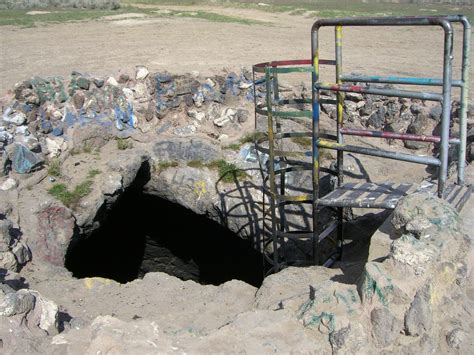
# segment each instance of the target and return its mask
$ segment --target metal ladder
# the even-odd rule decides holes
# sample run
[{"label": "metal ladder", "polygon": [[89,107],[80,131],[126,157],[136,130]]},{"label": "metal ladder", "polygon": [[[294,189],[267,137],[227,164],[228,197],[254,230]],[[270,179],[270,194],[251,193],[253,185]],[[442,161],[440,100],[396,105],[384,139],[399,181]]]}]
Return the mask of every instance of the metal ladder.
[{"label": "metal ladder", "polygon": [[[428,191],[446,199],[460,210],[472,191],[464,183],[464,172],[466,152],[467,118],[471,26],[467,18],[460,15],[453,16],[354,18],[318,20],[314,23],[311,32],[312,60],[292,60],[261,63],[253,66],[256,125],[259,118],[266,118],[267,125],[263,136],[255,142],[255,148],[259,155],[267,158],[259,161],[268,161],[267,166],[261,165],[264,183],[264,192],[268,200],[268,206],[264,206],[264,255],[270,266],[268,273],[277,272],[288,264],[286,258],[281,256],[288,241],[311,243],[312,251],[312,260],[295,260],[292,264],[300,265],[311,264],[328,266],[341,257],[344,242],[343,225],[344,209],[351,207],[393,209],[401,197],[416,191]],[[444,33],[443,78],[349,75],[342,74],[342,28],[346,26],[440,26]],[[426,136],[369,130],[345,128],[343,119],[344,97],[346,92],[435,101],[442,103],[441,136]],[[436,167],[438,171],[436,184],[390,183],[344,183],[344,152],[348,152]],[[429,142],[439,145],[440,156],[437,158],[364,147],[344,143],[345,135]],[[288,73],[307,73],[311,75],[311,98],[280,99],[278,76]],[[463,28],[462,68],[460,79],[452,80],[453,40],[453,23],[461,23]],[[319,30],[323,27],[335,27],[335,60],[319,59]],[[320,132],[320,104],[336,104],[337,128],[333,135]],[[461,99],[459,139],[449,136],[452,91],[455,87],[461,90]],[[311,172],[311,189],[305,193],[292,193],[288,191],[287,176],[298,171]],[[311,208],[311,223],[302,228],[292,227],[287,218],[287,206],[303,206]],[[393,84],[442,87],[442,94],[431,92],[372,87],[350,84],[354,82]],[[458,145],[457,184],[447,184],[448,170],[448,150],[450,145]],[[311,139],[311,151],[296,151],[279,148],[285,140],[303,137]],[[311,124],[311,129],[303,132],[283,132],[281,122],[286,119],[306,121]],[[334,170],[320,167],[320,149],[336,149],[337,156]],[[335,83],[320,82],[320,66],[336,66]],[[323,184],[331,174],[337,177],[337,183],[332,192],[322,188]],[[327,237],[337,245],[332,253],[322,252],[322,243]],[[336,92],[336,100],[320,99],[320,90]],[[334,210],[334,220],[321,221],[324,209]],[[260,91],[257,84],[264,82],[264,87]],[[263,96],[259,102],[259,92]]]}]

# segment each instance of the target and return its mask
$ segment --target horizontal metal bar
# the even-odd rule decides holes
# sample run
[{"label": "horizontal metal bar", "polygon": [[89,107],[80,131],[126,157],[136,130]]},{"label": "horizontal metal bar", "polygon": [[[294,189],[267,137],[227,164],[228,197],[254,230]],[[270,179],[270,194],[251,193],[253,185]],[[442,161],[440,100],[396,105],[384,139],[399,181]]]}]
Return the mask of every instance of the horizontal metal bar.
[{"label": "horizontal metal bar", "polygon": [[304,72],[313,72],[314,68],[309,66],[307,67],[281,67],[283,68],[275,67],[269,67],[269,71],[272,73],[285,73]]},{"label": "horizontal metal bar", "polygon": [[389,159],[397,160],[427,165],[440,166],[442,162],[438,159],[433,157],[428,157],[388,151],[345,144],[338,143],[322,140],[318,140],[318,147],[337,150],[344,151],[366,155],[386,158]]},{"label": "horizontal metal bar", "polygon": [[272,112],[273,116],[284,118],[285,117],[289,117],[293,118],[304,117],[311,118],[312,116],[312,111],[309,111],[303,110],[301,111],[274,111]]},{"label": "horizontal metal bar", "polygon": [[[300,158],[309,156],[307,151],[293,151],[289,152],[289,151],[274,150],[274,156],[292,158],[300,157]],[[262,153],[269,155],[270,152],[268,148],[265,148],[259,145],[256,145],[256,150]]]},{"label": "horizontal metal bar", "polygon": [[[432,86],[443,86],[443,82],[442,79],[432,78],[403,77],[391,76],[376,76],[354,75],[342,75],[340,79],[344,82],[358,82],[379,83],[398,84],[409,85]],[[452,80],[452,86],[459,87],[463,86],[462,80]]]},{"label": "horizontal metal bar", "polygon": [[286,195],[274,194],[274,197],[279,201],[301,202],[310,201],[312,200],[312,195],[307,194],[299,195]]},{"label": "horizontal metal bar", "polygon": [[318,205],[326,207],[344,207],[351,208],[349,207],[364,208],[370,208],[391,209],[395,209],[397,201],[388,200],[390,201],[383,201],[379,202],[375,201],[368,201],[364,200],[363,202],[354,200],[347,199],[327,200],[323,198],[318,200]]},{"label": "horizontal metal bar", "polygon": [[276,103],[277,105],[296,104],[311,104],[313,100],[309,99],[279,99]]},{"label": "horizontal metal bar", "polygon": [[[313,115],[311,111],[273,111],[272,114],[280,118],[300,118],[304,119],[305,118],[309,118]],[[268,115],[268,110],[257,107],[255,110],[258,114],[264,115]]]},{"label": "horizontal metal bar", "polygon": [[442,101],[443,95],[435,93],[412,91],[393,89],[368,88],[358,85],[340,84],[322,83],[315,83],[315,89],[327,90],[339,92],[352,92],[386,96],[402,97],[409,98],[425,100],[434,101]]},{"label": "horizontal metal bar", "polygon": [[315,22],[312,27],[312,32],[317,31],[320,27],[327,26],[424,26],[435,25],[442,26],[444,21],[452,21],[449,17],[431,16],[420,17],[414,16],[385,16],[383,17],[370,17],[348,18],[322,19]]},{"label": "horizontal metal bar", "polygon": [[[369,137],[379,138],[394,139],[398,139],[406,141],[418,141],[434,143],[439,143],[441,139],[439,136],[430,136],[410,134],[406,134],[391,132],[373,130],[369,130],[346,128],[341,128],[340,131],[342,134],[349,135]],[[457,138],[450,138],[449,141],[450,144],[460,144],[460,140]]]},{"label": "horizontal metal bar", "polygon": [[277,236],[281,238],[296,239],[308,239],[313,237],[313,233],[311,231],[305,232],[291,232],[277,231]]},{"label": "horizontal metal bar", "polygon": [[321,233],[320,233],[318,237],[319,241],[320,242],[326,238],[328,236],[336,229],[339,224],[340,223],[336,220],[335,220]]},{"label": "horizontal metal bar", "polygon": [[[295,65],[308,65],[312,67],[312,60],[310,59],[304,59],[300,60],[286,60],[266,62],[255,64],[252,69],[256,72],[264,73],[265,72],[265,68],[270,67],[288,66]],[[335,60],[332,60],[320,59],[319,63],[321,64],[319,65],[334,65],[336,64]]]}]

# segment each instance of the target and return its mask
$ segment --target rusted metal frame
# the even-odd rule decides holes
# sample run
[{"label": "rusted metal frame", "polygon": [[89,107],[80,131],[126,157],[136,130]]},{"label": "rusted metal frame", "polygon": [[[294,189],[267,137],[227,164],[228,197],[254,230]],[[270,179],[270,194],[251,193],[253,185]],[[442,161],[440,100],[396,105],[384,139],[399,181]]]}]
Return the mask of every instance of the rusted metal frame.
[{"label": "rusted metal frame", "polygon": [[441,161],[439,159],[432,157],[414,155],[403,153],[363,147],[346,144],[341,144],[328,141],[320,139],[317,143],[319,147],[328,149],[343,150],[348,152],[384,158],[403,161],[426,165],[439,166],[441,165]]},{"label": "rusted metal frame", "polygon": [[312,229],[313,233],[312,242],[313,262],[316,266],[320,264],[319,242],[318,231],[318,211],[319,189],[320,171],[319,166],[320,162],[320,158],[318,142],[320,138],[319,135],[320,116],[319,89],[315,87],[319,79],[319,68],[320,64],[319,53],[319,41],[318,32],[312,31],[311,36],[311,55],[313,68],[312,75],[312,156],[312,179],[313,195],[312,218]]},{"label": "rusted metal frame", "polygon": [[[346,91],[378,94],[386,96],[393,96],[440,101],[442,102],[441,137],[440,148],[440,159],[441,163],[438,174],[438,196],[443,197],[447,177],[449,138],[449,117],[451,106],[452,68],[453,30],[448,17],[396,17],[347,18],[341,19],[324,19],[316,21],[312,27],[312,36],[314,37],[322,26],[383,26],[387,25],[394,26],[421,26],[436,25],[441,27],[444,31],[443,79],[443,88],[441,98],[438,94],[413,92],[402,90],[388,90],[380,89],[358,90],[363,88],[353,85],[351,90],[345,90],[343,85],[334,85],[327,90],[340,91]],[[316,85],[313,90],[326,88],[324,86]],[[460,17],[453,17],[452,19],[460,20]]]},{"label": "rusted metal frame", "polygon": [[[378,138],[393,139],[397,139],[405,141],[419,141],[433,143],[439,143],[441,139],[439,136],[430,136],[401,133],[390,132],[374,130],[355,129],[349,128],[343,128],[340,132],[344,135],[349,135],[369,137]],[[457,138],[449,138],[449,143],[459,145],[461,140]]]},{"label": "rusted metal frame", "polygon": [[[442,86],[442,80],[437,78],[427,78],[409,77],[387,76],[377,76],[355,75],[342,75],[341,80],[344,82],[354,82],[373,83],[396,84],[406,85],[429,86]],[[462,87],[463,83],[462,80],[453,80],[452,85],[454,87]]]},{"label": "rusted metal frame", "polygon": [[277,225],[276,216],[275,200],[276,190],[274,167],[274,135],[273,126],[272,103],[272,92],[271,73],[268,67],[265,69],[266,87],[266,99],[267,111],[268,133],[268,141],[269,147],[268,151],[269,157],[269,164],[268,169],[270,177],[270,204],[272,224],[272,233],[273,255],[273,270],[278,273],[279,269],[278,244],[276,229]]},{"label": "rusted metal frame", "polygon": [[400,97],[433,101],[442,101],[443,97],[441,94],[428,92],[411,91],[407,90],[392,89],[372,88],[368,88],[360,85],[344,84],[316,83],[314,88],[318,89],[334,91],[339,92],[351,92],[377,95],[393,97]]},{"label": "rusted metal frame", "polygon": [[[335,26],[335,46],[336,68],[335,75],[336,73],[336,82],[338,85],[342,84],[342,26]],[[344,104],[345,94],[339,91],[337,94],[337,111],[336,115],[337,121],[337,143],[344,144],[344,138],[341,131],[344,126],[344,114],[343,110]],[[343,247],[344,242],[343,231],[344,225],[343,221],[344,209],[342,206],[337,209],[337,248],[339,253],[339,257],[342,257]],[[337,174],[338,178],[337,181],[339,187],[344,183],[344,158],[344,150],[337,150]],[[322,232],[323,234],[326,230]]]},{"label": "rusted metal frame", "polygon": [[458,161],[458,184],[463,185],[464,183],[464,175],[466,156],[467,132],[467,113],[469,94],[469,83],[470,59],[471,26],[469,20],[464,16],[459,16],[459,20],[463,26],[463,46],[462,67],[461,80],[463,84],[461,88],[461,101],[460,120],[459,131],[460,143]]}]

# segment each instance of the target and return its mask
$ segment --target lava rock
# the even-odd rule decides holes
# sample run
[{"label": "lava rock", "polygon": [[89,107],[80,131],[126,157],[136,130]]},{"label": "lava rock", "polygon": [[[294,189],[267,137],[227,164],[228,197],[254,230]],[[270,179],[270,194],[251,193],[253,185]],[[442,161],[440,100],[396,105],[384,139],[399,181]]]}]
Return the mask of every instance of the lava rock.
[{"label": "lava rock", "polygon": [[76,79],[77,86],[82,89],[84,90],[88,90],[90,86],[90,79],[81,76]]},{"label": "lava rock", "polygon": [[385,123],[386,107],[382,106],[375,111],[370,115],[367,121],[367,125],[373,127],[377,129],[379,129],[383,127]]},{"label": "lava rock", "polygon": [[99,78],[94,78],[93,81],[94,85],[98,88],[100,88],[104,86],[105,82],[103,79]]},{"label": "lava rock", "polygon": [[[426,115],[422,114],[418,114],[415,120],[409,125],[407,129],[407,133],[411,134],[422,135],[426,135],[428,127],[428,119]],[[426,148],[430,144],[425,142],[415,141],[404,141],[405,148],[417,150],[418,149]]]},{"label": "lava rock", "polygon": [[39,154],[35,154],[22,144],[16,144],[14,148],[13,153],[11,158],[12,162],[12,167],[14,171],[20,174],[24,174],[29,173],[40,167],[44,161]]},{"label": "lava rock", "polygon": [[122,74],[119,76],[118,83],[122,84],[126,84],[130,79],[130,78],[128,74]]},{"label": "lava rock", "polygon": [[432,285],[428,284],[417,292],[414,299],[405,315],[405,333],[412,336],[417,336],[430,331],[432,326],[432,312],[430,303],[431,297],[431,286]]},{"label": "lava rock", "polygon": [[249,116],[249,111],[244,109],[238,109],[236,113],[236,116],[239,123],[243,123],[247,121]]},{"label": "lava rock", "polygon": [[39,128],[40,132],[46,134],[50,133],[53,129],[52,123],[48,120],[42,120],[40,123]]},{"label": "lava rock", "polygon": [[58,126],[54,128],[51,133],[55,136],[62,136],[64,132],[63,133],[63,128],[62,126]]},{"label": "lava rock", "polygon": [[73,94],[72,98],[72,102],[74,107],[78,110],[82,108],[84,104],[85,98],[85,96],[83,92],[81,91],[77,91]]},{"label": "lava rock", "polygon": [[430,118],[436,121],[437,122],[441,120],[442,110],[442,108],[440,104],[437,104],[431,108],[429,114]]},{"label": "lava rock", "polygon": [[447,343],[451,348],[455,349],[459,349],[463,341],[465,336],[463,331],[459,328],[455,328],[446,335],[446,339]]},{"label": "lava rock", "polygon": [[370,316],[372,328],[372,334],[374,339],[377,346],[382,347],[386,347],[394,343],[397,338],[400,334],[401,327],[402,323],[397,319],[393,315],[388,308],[384,307],[380,308],[374,308],[371,312]]}]

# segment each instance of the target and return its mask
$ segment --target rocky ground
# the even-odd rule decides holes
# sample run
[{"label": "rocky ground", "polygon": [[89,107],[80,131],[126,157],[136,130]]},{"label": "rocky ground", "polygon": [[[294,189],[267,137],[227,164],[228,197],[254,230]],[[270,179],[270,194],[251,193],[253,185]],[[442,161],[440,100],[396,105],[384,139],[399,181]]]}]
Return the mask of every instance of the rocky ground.
[{"label": "rocky ground", "polygon": [[[459,214],[446,203],[431,196],[415,194],[402,200],[394,212],[353,210],[346,229],[347,243],[344,259],[330,269],[319,267],[289,267],[252,285],[242,281],[242,275],[211,284],[202,281],[202,265],[187,256],[170,254],[159,257],[145,248],[136,272],[122,283],[93,273],[74,278],[69,255],[81,242],[97,237],[114,208],[126,201],[125,195],[132,192],[176,204],[222,227],[250,245],[257,254],[262,252],[261,242],[263,201],[261,169],[266,170],[268,156],[257,156],[252,144],[267,123],[261,117],[254,121],[254,95],[260,102],[264,95],[262,82],[254,87],[249,64],[282,58],[281,47],[296,49],[283,57],[306,57],[309,52],[308,30],[313,19],[280,14],[221,8],[220,12],[248,17],[271,25],[216,24],[186,19],[115,18],[84,24],[52,25],[35,30],[3,27],[1,84],[0,153],[0,347],[2,354],[47,353],[57,354],[96,353],[308,352],[315,353],[470,353],[474,350],[472,312],[474,297],[472,240],[473,198]],[[440,107],[416,100],[402,100],[352,94],[346,97],[344,114],[349,127],[429,135],[438,133]],[[441,51],[433,42],[433,31],[423,30],[414,37],[410,29],[396,29],[393,37],[382,31],[362,32],[358,29],[345,35],[345,53],[351,57],[351,70],[365,70],[367,53],[359,49],[367,44],[379,74],[406,75],[411,60],[375,59],[375,52],[386,52],[378,43],[397,45],[404,41],[410,49],[400,55],[412,59],[415,49]],[[348,181],[403,181],[422,182],[433,174],[421,166],[346,154],[344,166]],[[124,233],[124,249],[113,266],[126,273],[139,238],[128,229],[96,252],[99,262],[118,250],[113,248]],[[425,155],[438,154],[433,144],[349,138],[348,143]],[[280,91],[289,98],[308,98],[309,77],[280,79]],[[138,225],[142,214],[162,225],[164,213],[143,213],[138,205],[122,206],[124,225]],[[303,173],[288,174],[288,191],[311,188],[310,175]],[[323,131],[334,131],[335,107],[324,104],[321,126]],[[435,75],[440,66],[428,56],[418,57],[424,75]],[[302,138],[284,142],[285,150],[310,150],[310,142]],[[285,131],[310,131],[308,124],[286,119],[282,124]],[[92,256],[78,253],[75,262],[96,270]],[[308,225],[307,210],[301,210],[290,222],[301,227]],[[453,102],[451,135],[456,136],[458,128],[458,103]],[[251,263],[250,253],[231,262],[240,270]],[[333,168],[334,152],[324,151],[322,165]],[[77,47],[81,50],[85,70],[69,71],[77,65]],[[468,122],[470,144],[473,138],[473,110],[470,104]],[[297,260],[311,257],[306,249],[292,249]],[[474,182],[474,170],[468,166],[467,182]],[[222,42],[232,41],[232,50],[222,51]],[[182,219],[174,222],[176,230],[190,221]],[[116,74],[104,75],[103,62]],[[51,63],[51,57],[61,53],[61,61]],[[322,34],[322,41],[327,43],[333,34]],[[450,155],[453,176],[456,154]],[[138,56],[150,66],[136,65]],[[211,264],[210,269],[223,268],[224,263]],[[328,92],[321,93],[326,100],[334,97]],[[37,50],[48,42],[49,51]],[[199,233],[200,221],[192,227]],[[185,280],[159,271],[169,271]],[[36,53],[31,62],[27,54]]]},{"label": "rocky ground", "polygon": [[[102,277],[74,278],[64,266],[69,248],[98,230],[110,208],[119,203],[124,192],[134,188],[185,207],[216,222],[258,246],[263,197],[259,160],[252,148],[254,124],[251,112],[253,95],[263,96],[261,85],[254,89],[247,70],[208,77],[190,74],[149,73],[146,67],[137,66],[134,74],[103,78],[73,71],[69,80],[36,78],[16,84],[4,107],[2,120],[1,243],[2,292],[0,305],[2,350],[7,353],[69,353],[248,352],[252,353],[273,352],[369,353],[390,351],[398,353],[466,353],[473,349],[470,316],[472,299],[472,250],[469,226],[473,210],[467,207],[462,218],[448,204],[429,195],[413,195],[405,198],[391,215],[366,215],[348,223],[348,254],[334,269],[290,267],[265,279],[259,288],[234,279],[219,285],[203,285],[158,272],[149,272],[142,278],[124,284]],[[440,109],[420,101],[390,100],[348,94],[345,114],[349,125],[425,134],[436,131]],[[401,180],[408,166],[399,162],[396,170],[380,161],[348,156],[344,164],[350,179],[370,181]],[[362,143],[391,149],[432,153],[433,147],[426,144],[405,146],[394,142],[358,140]],[[281,83],[281,90],[292,98],[305,96],[305,84]],[[324,106],[323,129],[334,129],[334,114],[330,106]],[[308,131],[308,127],[289,120],[283,124],[286,130]],[[306,140],[288,141],[287,149],[309,149]],[[429,175],[423,168],[412,169],[413,179],[420,181]],[[310,182],[303,176],[294,175],[291,183],[301,188]],[[329,167],[333,156],[329,151],[322,162]],[[371,238],[372,231],[387,219]],[[456,126],[457,108],[452,114]]]}]

